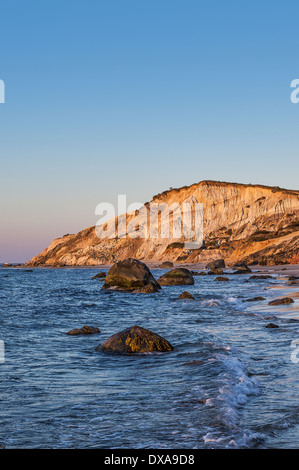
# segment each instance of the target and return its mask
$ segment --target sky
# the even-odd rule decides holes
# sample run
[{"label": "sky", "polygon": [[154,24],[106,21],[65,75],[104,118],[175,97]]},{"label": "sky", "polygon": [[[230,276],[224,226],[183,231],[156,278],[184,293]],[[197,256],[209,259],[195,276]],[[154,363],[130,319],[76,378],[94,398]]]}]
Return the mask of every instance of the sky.
[{"label": "sky", "polygon": [[53,239],[68,233],[75,233],[96,223],[95,207],[102,202],[116,203],[118,194],[126,194],[128,203],[150,201],[153,195],[169,188],[187,185],[207,179],[211,180],[270,185],[298,190],[299,158],[299,105],[291,102],[291,81],[299,78],[298,29],[299,4],[295,1],[273,1],[127,0],[0,0],[0,78],[5,84],[5,103],[0,105],[0,262],[25,262],[48,246]]}]

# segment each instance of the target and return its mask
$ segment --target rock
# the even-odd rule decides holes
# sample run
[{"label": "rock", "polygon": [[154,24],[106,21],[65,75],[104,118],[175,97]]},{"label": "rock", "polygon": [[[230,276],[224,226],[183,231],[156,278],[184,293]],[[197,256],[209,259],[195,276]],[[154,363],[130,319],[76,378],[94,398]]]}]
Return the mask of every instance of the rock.
[{"label": "rock", "polygon": [[101,272],[92,277],[92,279],[102,279],[106,277],[106,273],[105,272]]},{"label": "rock", "polygon": [[226,281],[230,281],[230,279],[226,277],[222,276],[220,276],[216,278],[215,281],[219,281],[222,282]]},{"label": "rock", "polygon": [[265,300],[265,298],[260,296],[256,297],[249,299],[243,301],[245,302],[250,302],[261,301]]},{"label": "rock", "polygon": [[208,272],[202,271],[197,275],[202,276],[207,275],[207,273]]},{"label": "rock", "polygon": [[209,263],[206,265],[206,269],[213,270],[219,268],[225,268],[225,261],[223,259],[220,259],[213,261]]},{"label": "rock", "polygon": [[183,366],[198,365],[202,364],[205,362],[202,360],[193,360],[182,364]]},{"label": "rock", "polygon": [[250,279],[273,279],[273,276],[269,275],[254,275],[249,278]]},{"label": "rock", "polygon": [[173,350],[173,346],[164,338],[151,331],[135,325],[135,326],[124,330],[111,336],[101,345],[97,346],[96,351],[104,351],[125,354],[147,353],[152,352],[164,352]]},{"label": "rock", "polygon": [[271,323],[270,323],[265,327],[268,328],[278,328],[280,327],[275,324]]},{"label": "rock", "polygon": [[100,333],[100,329],[98,328],[85,325],[81,328],[79,329],[75,329],[71,330],[65,334],[72,335],[88,335],[98,333]]},{"label": "rock", "polygon": [[190,271],[193,276],[198,276],[207,274],[205,272],[201,272],[190,270]]},{"label": "rock", "polygon": [[191,273],[188,269],[184,268],[175,268],[162,276],[158,279],[158,283],[163,286],[182,285],[193,285],[194,281],[193,277]]},{"label": "rock", "polygon": [[144,293],[142,294],[155,293],[159,291],[152,285],[150,284],[146,286],[136,290],[132,291],[132,293]]},{"label": "rock", "polygon": [[153,287],[156,293],[161,288],[160,286],[151,273],[148,267],[144,263],[132,258],[128,258],[118,262],[111,267],[105,278],[105,283],[101,289],[109,289],[119,291],[131,291],[131,292],[151,286],[150,292],[153,292]]},{"label": "rock", "polygon": [[291,276],[287,279],[290,281],[297,280],[299,280],[299,277],[297,276]]},{"label": "rock", "polygon": [[178,297],[178,301],[180,299],[188,299],[195,300],[194,298],[189,292],[185,291]]},{"label": "rock", "polygon": [[286,297],[284,298],[282,298],[274,300],[270,302],[269,301],[269,305],[281,305],[294,303],[294,300],[292,298]]},{"label": "rock", "polygon": [[167,261],[164,262],[158,267],[162,269],[163,268],[171,268],[175,265],[171,262]]},{"label": "rock", "polygon": [[252,272],[250,268],[244,264],[245,265],[240,265],[237,270],[238,271],[233,272],[233,274],[245,274],[250,273]]},{"label": "rock", "polygon": [[223,270],[219,268],[215,269],[214,269],[208,272],[207,274],[210,275],[221,275],[223,274]]}]

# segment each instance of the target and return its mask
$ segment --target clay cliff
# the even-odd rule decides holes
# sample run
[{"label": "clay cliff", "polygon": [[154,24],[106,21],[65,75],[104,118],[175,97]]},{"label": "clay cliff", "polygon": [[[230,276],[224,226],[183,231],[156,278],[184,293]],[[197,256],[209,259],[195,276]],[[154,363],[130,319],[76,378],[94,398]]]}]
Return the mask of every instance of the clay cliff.
[{"label": "clay cliff", "polygon": [[[91,227],[74,234],[55,239],[48,248],[28,262],[27,266],[61,266],[68,265],[87,266],[107,264],[130,257],[146,261],[158,261],[167,260],[183,263],[198,263],[220,258],[224,258],[228,265],[240,261],[250,264],[272,264],[299,263],[299,191],[288,190],[277,187],[209,181],[204,181],[193,185],[166,191],[153,197],[151,203],[161,204],[165,203],[169,206],[175,202],[181,205],[184,201],[203,203],[203,225],[204,245],[198,249],[186,249],[184,245],[185,237],[173,238],[171,232],[168,238],[133,238],[128,237],[99,239],[96,234],[95,227]],[[138,211],[127,214],[127,223],[138,217]],[[148,210],[150,203],[146,203],[144,207]],[[118,218],[114,220],[117,226]]]}]

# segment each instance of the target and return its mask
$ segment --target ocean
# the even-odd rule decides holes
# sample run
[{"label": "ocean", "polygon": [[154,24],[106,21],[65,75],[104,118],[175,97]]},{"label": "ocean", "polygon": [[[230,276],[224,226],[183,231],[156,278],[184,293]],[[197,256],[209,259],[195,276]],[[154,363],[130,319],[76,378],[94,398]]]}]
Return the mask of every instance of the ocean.
[{"label": "ocean", "polygon": [[[250,275],[230,275],[230,282],[215,282],[215,276],[195,276],[195,286],[165,287],[157,294],[133,294],[103,291],[99,280],[90,279],[103,268],[32,269],[0,268],[0,338],[5,344],[5,362],[0,364],[0,387],[1,409],[0,445],[10,448],[122,448],[185,449],[208,448],[299,448],[299,363],[291,359],[293,341],[299,340],[298,298],[294,304],[278,307],[269,306],[267,302],[285,294],[284,281],[274,272],[274,279],[250,280]],[[118,355],[95,351],[96,346],[105,341],[109,336],[133,325],[144,327],[166,338],[175,348],[171,352],[140,355]],[[102,333],[88,336],[67,336],[66,332],[84,325],[97,326]],[[194,296],[195,300],[176,300],[185,289]],[[259,302],[243,302],[258,295],[266,299]],[[153,269],[152,273],[157,278],[167,270]],[[275,323],[280,328],[265,328],[270,322]]]}]

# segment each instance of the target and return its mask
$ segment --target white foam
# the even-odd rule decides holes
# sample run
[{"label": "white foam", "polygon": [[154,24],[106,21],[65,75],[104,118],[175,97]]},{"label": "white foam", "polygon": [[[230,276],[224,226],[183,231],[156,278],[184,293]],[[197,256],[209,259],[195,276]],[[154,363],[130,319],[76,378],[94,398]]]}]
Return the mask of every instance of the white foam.
[{"label": "white foam", "polygon": [[[217,409],[217,417],[221,424],[221,428],[224,425],[228,432],[224,432],[216,428],[209,429],[207,433],[203,438],[204,442],[207,444],[217,443],[217,447],[245,447],[253,446],[264,438],[261,434],[242,429],[239,424],[242,407],[246,404],[251,396],[256,395],[260,393],[260,387],[256,379],[248,376],[246,373],[245,366],[238,358],[221,353],[217,353],[216,358],[222,362],[225,370],[223,374],[219,376],[220,384],[216,398],[211,398],[206,401],[206,405]],[[229,347],[223,348],[229,350]]]}]

